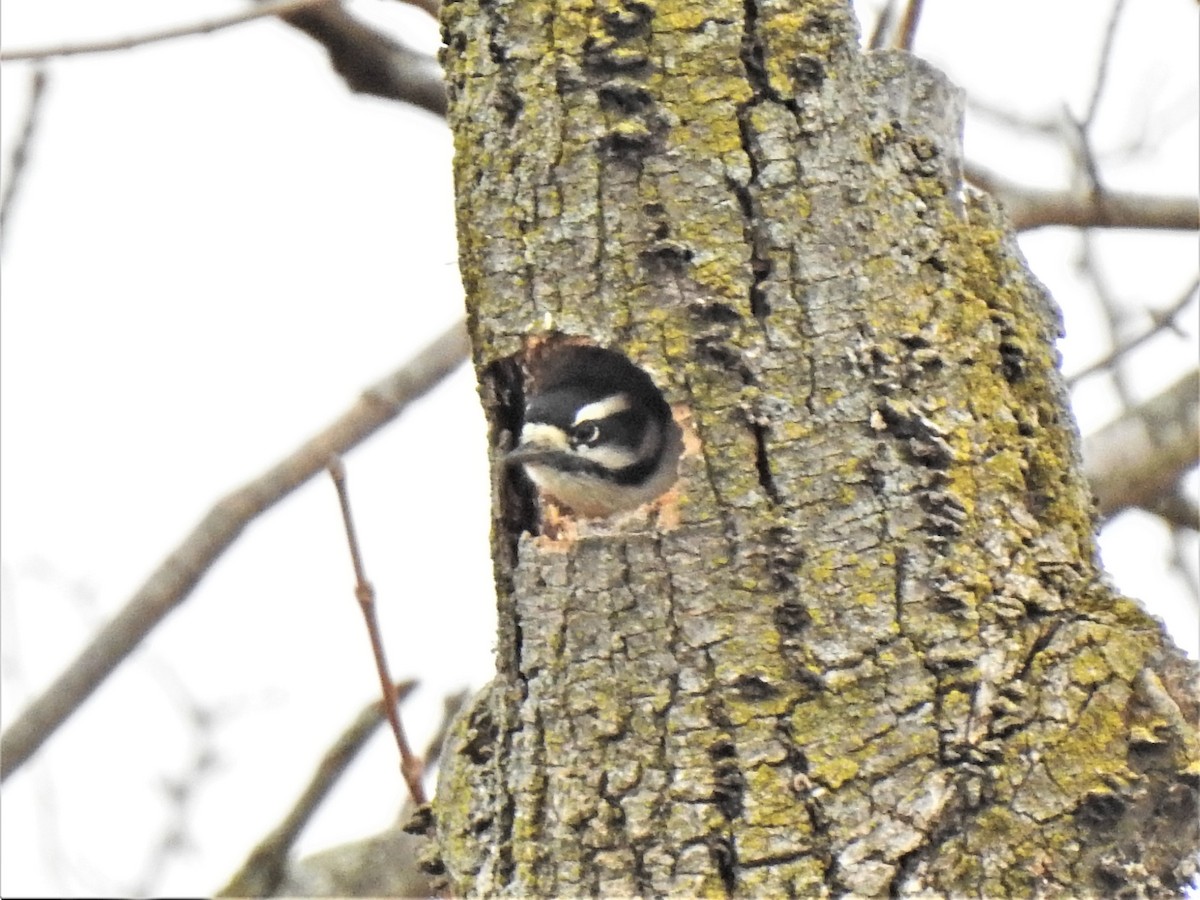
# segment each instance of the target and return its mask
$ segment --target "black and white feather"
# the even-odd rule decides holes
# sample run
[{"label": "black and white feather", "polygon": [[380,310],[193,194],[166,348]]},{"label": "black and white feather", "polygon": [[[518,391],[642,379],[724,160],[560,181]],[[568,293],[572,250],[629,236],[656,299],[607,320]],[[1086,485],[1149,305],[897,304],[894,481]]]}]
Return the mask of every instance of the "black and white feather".
[{"label": "black and white feather", "polygon": [[533,388],[526,404],[519,444],[507,457],[508,463],[521,465],[532,482],[544,493],[581,516],[600,517],[634,509],[662,495],[675,481],[682,448],[681,433],[663,396],[647,374],[620,354],[593,346],[563,346],[553,351],[533,374]]}]

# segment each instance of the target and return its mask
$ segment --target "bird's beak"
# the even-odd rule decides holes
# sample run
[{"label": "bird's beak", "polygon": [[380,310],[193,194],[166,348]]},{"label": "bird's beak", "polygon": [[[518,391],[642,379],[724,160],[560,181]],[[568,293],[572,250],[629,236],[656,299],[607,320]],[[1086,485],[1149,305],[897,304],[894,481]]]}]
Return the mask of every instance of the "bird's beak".
[{"label": "bird's beak", "polygon": [[566,435],[562,430],[554,426],[541,423],[526,423],[522,430],[521,439],[516,448],[505,455],[505,462],[509,465],[520,465],[552,462],[570,451]]},{"label": "bird's beak", "polygon": [[539,443],[523,443],[504,456],[505,465],[523,465],[532,463],[549,462],[563,453],[562,449]]}]

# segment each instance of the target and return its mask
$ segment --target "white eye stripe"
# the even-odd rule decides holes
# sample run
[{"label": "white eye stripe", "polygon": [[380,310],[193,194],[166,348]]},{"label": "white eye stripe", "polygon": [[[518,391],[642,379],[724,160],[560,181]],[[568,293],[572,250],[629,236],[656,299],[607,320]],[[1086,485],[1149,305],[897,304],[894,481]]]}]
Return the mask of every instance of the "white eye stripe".
[{"label": "white eye stripe", "polygon": [[527,422],[522,429],[520,439],[521,444],[535,444],[550,448],[567,450],[569,446],[568,436],[561,429],[555,426],[536,422]]},{"label": "white eye stripe", "polygon": [[609,470],[619,470],[635,464],[638,460],[636,453],[630,449],[617,446],[602,445],[597,447],[580,446],[574,451],[581,457],[598,464]]},{"label": "white eye stripe", "polygon": [[577,425],[588,421],[598,421],[621,412],[628,410],[632,407],[631,397],[624,393],[620,393],[586,405],[578,410],[574,419],[573,424]]}]

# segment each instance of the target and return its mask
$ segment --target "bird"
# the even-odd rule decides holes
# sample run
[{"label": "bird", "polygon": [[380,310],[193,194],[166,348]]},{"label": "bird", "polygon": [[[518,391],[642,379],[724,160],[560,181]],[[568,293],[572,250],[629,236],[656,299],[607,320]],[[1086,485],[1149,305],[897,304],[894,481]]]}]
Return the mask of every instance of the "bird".
[{"label": "bird", "polygon": [[507,465],[520,466],[541,493],[581,517],[604,518],[635,509],[663,495],[677,481],[679,460],[683,449],[682,435],[670,407],[650,375],[619,352],[592,345],[566,344],[550,349],[531,372],[532,385],[526,400],[518,445],[504,457]]}]

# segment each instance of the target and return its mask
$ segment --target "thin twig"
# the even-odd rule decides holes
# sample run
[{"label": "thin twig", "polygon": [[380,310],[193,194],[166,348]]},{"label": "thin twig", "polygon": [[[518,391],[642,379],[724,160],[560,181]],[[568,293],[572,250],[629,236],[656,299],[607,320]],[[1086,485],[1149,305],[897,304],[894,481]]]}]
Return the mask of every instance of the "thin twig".
[{"label": "thin twig", "polygon": [[225,16],[125,37],[77,44],[70,44],[47,47],[0,51],[0,62],[39,60],[65,56],[117,51],[192,35],[206,34],[269,16],[281,16],[317,6],[340,2],[340,0],[274,0]]},{"label": "thin twig", "polygon": [[1107,24],[1092,92],[1085,115],[1081,120],[1076,119],[1068,108],[1064,110],[1066,120],[1073,128],[1073,149],[1079,163],[1078,170],[1086,176],[1088,188],[1096,207],[1101,224],[1107,224],[1110,215],[1108,195],[1103,182],[1097,157],[1091,145],[1091,133],[1107,81],[1107,76],[1116,33],[1116,28],[1125,0],[1116,0]]},{"label": "thin twig", "polygon": [[899,27],[895,44],[897,49],[911,51],[915,40],[915,36],[923,8],[923,0],[909,0],[903,18]]},{"label": "thin twig", "polygon": [[1200,224],[1200,205],[1194,197],[1153,195],[1128,192],[1106,192],[1102,205],[1089,191],[1045,190],[1018,185],[991,171],[970,163],[964,168],[967,180],[1001,200],[1015,231],[1026,231],[1052,226],[1087,228],[1103,227],[1110,228],[1182,230],[1195,231]]},{"label": "thin twig", "polygon": [[1045,115],[1034,118],[1018,113],[977,97],[968,97],[967,102],[968,113],[989,119],[998,124],[1027,136],[1035,136],[1054,141],[1061,141],[1063,134],[1063,123],[1061,117]]},{"label": "thin twig", "polygon": [[355,576],[355,595],[362,611],[368,632],[379,678],[386,713],[394,735],[401,759],[401,771],[414,804],[422,807],[427,801],[421,779],[424,773],[424,763],[411,751],[400,717],[394,682],[391,678],[378,622],[374,589],[366,577],[348,496],[345,468],[340,456],[332,455],[327,466],[337,492]]},{"label": "thin twig", "polygon": [[1125,4],[1125,0],[1115,0],[1114,4],[1107,23],[1095,80],[1087,109],[1081,124],[1085,131],[1091,128],[1096,116],[1107,81],[1108,70],[1117,31],[1117,25]]},{"label": "thin twig", "polygon": [[1064,107],[1065,119],[1073,130],[1071,150],[1079,163],[1073,171],[1073,176],[1082,173],[1087,186],[1087,190],[1095,212],[1096,224],[1102,226],[1109,225],[1113,217],[1110,207],[1109,194],[1102,179],[1098,159],[1091,145],[1090,132],[1087,124],[1074,119]]},{"label": "thin twig", "polygon": [[1117,345],[1105,356],[1076,373],[1067,378],[1067,385],[1072,387],[1083,379],[1111,368],[1113,364],[1125,356],[1131,351],[1162,331],[1174,328],[1174,321],[1190,302],[1200,285],[1200,277],[1197,277],[1172,305],[1163,313],[1151,312],[1152,325],[1138,335]]},{"label": "thin twig", "polygon": [[881,50],[887,47],[895,24],[896,17],[895,0],[889,0],[879,13],[868,42],[868,49],[873,50]]},{"label": "thin twig", "polygon": [[[376,700],[366,706],[326,752],[305,789],[279,824],[254,849],[238,871],[216,896],[259,897],[273,895],[282,882],[290,849],[311,817],[384,719],[384,701]],[[415,687],[417,682],[409,680],[393,686],[395,693],[402,701]]]},{"label": "thin twig", "polygon": [[0,782],[21,767],[166,616],[183,601],[212,565],[255,517],[266,511],[326,467],[330,454],[347,452],[394,419],[413,401],[436,386],[465,360],[469,346],[462,322],[455,324],[402,367],[364,393],[352,408],[274,467],[219,501],[197,526],[155,570],[137,592],[56,680],[21,712],[0,737]]},{"label": "thin twig", "polygon": [[39,65],[33,72],[30,81],[28,102],[19,137],[13,148],[10,161],[10,174],[0,199],[0,251],[8,230],[9,217],[29,159],[29,153],[36,130],[48,79],[46,70]]},{"label": "thin twig", "polygon": [[[1076,266],[1079,272],[1091,286],[1107,332],[1107,346],[1118,347],[1123,345],[1122,338],[1130,312],[1114,293],[1103,269],[1100,257],[1095,250],[1094,231],[1085,229],[1079,233],[1080,253]],[[1107,371],[1119,402],[1121,414],[1136,406],[1123,354],[1117,353]]]},{"label": "thin twig", "polygon": [[162,879],[172,860],[176,859],[194,844],[192,819],[205,782],[211,779],[220,766],[221,759],[214,733],[217,718],[214,712],[197,704],[190,709],[186,717],[194,746],[185,770],[176,776],[161,776],[160,786],[166,808],[165,815],[167,820],[149,852],[141,874],[123,893],[128,896],[152,896],[160,893]]}]

